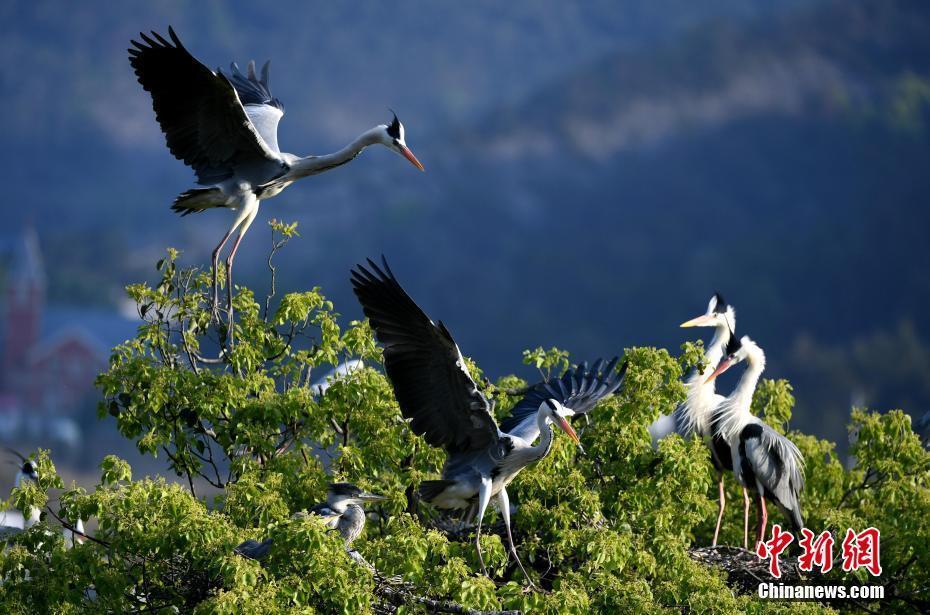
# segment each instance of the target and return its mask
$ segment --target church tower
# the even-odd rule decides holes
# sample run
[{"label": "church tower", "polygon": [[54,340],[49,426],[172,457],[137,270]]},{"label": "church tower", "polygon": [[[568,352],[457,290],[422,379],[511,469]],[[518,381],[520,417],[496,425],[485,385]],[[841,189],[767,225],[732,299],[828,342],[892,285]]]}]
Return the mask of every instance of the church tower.
[{"label": "church tower", "polygon": [[2,388],[8,391],[22,390],[26,384],[23,379],[28,377],[27,357],[38,342],[41,324],[41,311],[44,304],[45,278],[38,238],[34,228],[29,225],[14,243],[2,300],[2,322],[3,332],[2,355]]}]

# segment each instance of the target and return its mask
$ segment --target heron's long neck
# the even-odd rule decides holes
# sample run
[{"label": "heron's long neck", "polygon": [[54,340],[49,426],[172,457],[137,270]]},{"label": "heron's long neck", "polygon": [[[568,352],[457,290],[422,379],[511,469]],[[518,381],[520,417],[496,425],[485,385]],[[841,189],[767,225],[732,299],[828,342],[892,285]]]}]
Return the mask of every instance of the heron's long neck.
[{"label": "heron's long neck", "polygon": [[718,408],[719,416],[719,430],[725,439],[730,441],[737,437],[739,433],[746,424],[754,420],[751,410],[751,405],[754,392],[765,366],[765,358],[761,350],[748,354],[747,359],[747,367],[734,390]]},{"label": "heron's long neck", "polygon": [[748,366],[730,397],[740,402],[740,410],[749,414],[752,398],[755,390],[762,373],[765,367],[765,359],[760,350],[759,352],[750,352],[747,358]]},{"label": "heron's long neck", "polygon": [[304,177],[321,173],[349,162],[359,155],[364,148],[379,142],[379,131],[377,127],[364,132],[346,146],[336,152],[327,155],[302,157],[291,163],[291,170],[288,174],[290,180],[294,180]]},{"label": "heron's long neck", "polygon": [[550,451],[554,435],[543,410],[537,413],[537,424],[539,429],[540,435],[538,442],[527,450],[527,456],[530,462],[539,460],[546,456]]}]

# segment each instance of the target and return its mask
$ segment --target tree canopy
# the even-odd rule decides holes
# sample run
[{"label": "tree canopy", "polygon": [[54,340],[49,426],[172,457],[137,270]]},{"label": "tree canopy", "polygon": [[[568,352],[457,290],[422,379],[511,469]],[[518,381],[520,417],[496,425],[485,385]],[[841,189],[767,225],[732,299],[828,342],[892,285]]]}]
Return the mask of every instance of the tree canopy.
[{"label": "tree canopy", "polygon": [[[227,328],[211,323],[209,272],[180,265],[174,250],[158,263],[158,282],[128,287],[143,320],[136,338],[114,348],[107,371],[98,377],[101,418],[114,417],[120,432],[146,454],[164,456],[182,481],[133,477],[129,463],[110,455],[102,464],[99,483],[91,489],[62,485],[48,450],[34,452],[40,479],[13,490],[8,506],[46,506],[50,491],[60,490],[60,507],[49,507],[42,523],[12,538],[0,561],[0,611],[11,613],[205,613],[458,612],[518,610],[529,613],[739,613],[913,612],[930,610],[930,454],[913,432],[906,413],[856,411],[853,416],[855,466],[846,470],[829,442],[788,429],[794,403],[791,385],[783,380],[762,380],[752,410],[796,442],[806,458],[806,487],[801,497],[807,527],[840,535],[848,528],[881,528],[883,574],[876,578],[835,568],[825,578],[810,574],[808,582],[885,584],[884,602],[767,602],[730,584],[727,573],[693,558],[693,548],[709,545],[715,519],[716,483],[705,444],[672,436],[653,449],[646,427],[662,412],[670,413],[685,396],[681,376],[703,359],[701,343],[686,343],[678,355],[661,348],[625,348],[628,367],[624,388],[577,424],[586,454],[558,436],[549,456],[523,471],[509,488],[517,508],[513,521],[520,556],[542,591],[527,590],[501,539],[498,513],[490,512],[481,541],[491,578],[482,576],[471,536],[415,498],[417,484],[438,475],[444,456],[409,431],[381,369],[379,350],[365,321],[345,325],[319,288],[277,296],[271,257],[270,293],[261,299],[244,286],[235,294],[235,345],[227,345]],[[363,536],[352,545],[374,569],[349,557],[338,535],[313,516],[291,517],[325,498],[326,484],[345,480],[389,497],[372,508]],[[528,383],[512,375],[490,382],[474,364],[470,366],[501,419],[518,399],[512,392]],[[576,359],[560,349],[526,351],[523,362],[555,376]],[[322,396],[310,384],[327,368],[349,358],[361,358],[367,366],[334,381]],[[56,525],[80,518],[94,523],[87,543],[67,550]],[[268,558],[259,563],[233,553],[240,541],[274,538]],[[722,543],[741,544],[743,511],[731,505],[723,524]],[[273,223],[278,238],[271,256],[296,234],[295,226]],[[730,479],[728,500],[740,502],[738,487]],[[774,509],[772,520],[788,525]]]}]

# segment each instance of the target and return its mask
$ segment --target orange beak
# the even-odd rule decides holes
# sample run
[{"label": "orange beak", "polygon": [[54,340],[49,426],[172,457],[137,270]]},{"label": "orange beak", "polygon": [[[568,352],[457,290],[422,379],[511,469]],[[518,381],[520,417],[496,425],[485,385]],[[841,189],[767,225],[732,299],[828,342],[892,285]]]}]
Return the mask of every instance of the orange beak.
[{"label": "orange beak", "polygon": [[719,375],[726,371],[733,363],[732,358],[728,357],[721,362],[713,373],[709,376],[705,382],[705,384],[709,383],[716,379]]},{"label": "orange beak", "polygon": [[409,148],[404,145],[399,145],[400,150],[403,156],[421,171],[425,171],[424,167],[418,160]]},{"label": "orange beak", "polygon": [[702,326],[708,326],[712,324],[713,320],[713,316],[709,315],[703,315],[692,319],[681,324],[680,327],[685,328],[695,327]]},{"label": "orange beak", "polygon": [[576,432],[569,422],[564,418],[564,417],[556,415],[557,424],[561,430],[566,433],[571,440],[578,446],[581,447],[580,440]]}]

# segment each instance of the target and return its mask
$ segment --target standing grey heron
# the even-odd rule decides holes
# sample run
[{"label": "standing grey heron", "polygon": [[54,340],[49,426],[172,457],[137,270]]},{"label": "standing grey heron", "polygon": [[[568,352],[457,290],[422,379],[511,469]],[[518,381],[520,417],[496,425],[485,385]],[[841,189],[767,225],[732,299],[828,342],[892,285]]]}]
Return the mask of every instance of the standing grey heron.
[{"label": "standing grey heron", "polygon": [[510,505],[506,487],[522,469],[546,456],[553,442],[551,425],[555,425],[580,446],[579,437],[566,418],[590,411],[599,400],[616,392],[622,383],[623,374],[616,371],[617,358],[605,364],[598,360],[590,370],[585,364],[565,372],[564,377],[535,385],[514,408],[511,415],[498,427],[493,417],[491,404],[478,388],[454,339],[441,322],[434,323],[403,289],[383,259],[383,269],[368,259],[369,268],[359,265],[351,272],[354,291],[383,349],[384,365],[402,413],[410,422],[410,428],[433,446],[445,448],[447,455],[440,480],[424,481],[419,488],[421,499],[439,508],[475,511],[477,520],[476,545],[483,572],[488,575],[480,545],[481,525],[487,506],[495,495],[505,525],[510,552],[528,581],[533,583],[523,566],[514,544],[510,522]]},{"label": "standing grey heron", "polygon": [[[724,349],[732,338],[736,323],[735,310],[728,304],[720,293],[716,292],[710,299],[705,314],[682,323],[680,327],[714,327],[713,337],[705,349],[703,368],[694,370],[685,382],[687,392],[685,401],[670,415],[662,415],[648,428],[654,443],[674,432],[685,438],[695,435],[705,440],[710,450],[711,460],[718,477],[718,513],[712,545],[717,545],[725,507],[724,472],[732,472],[733,468],[729,447],[712,433],[710,422],[714,408],[724,401],[725,397],[715,392],[715,380],[707,380],[723,357]],[[748,542],[748,531],[749,499],[748,492],[743,487],[744,515],[744,549]]]},{"label": "standing grey heron", "polygon": [[711,381],[737,363],[747,360],[747,367],[733,392],[715,408],[711,421],[711,430],[729,447],[735,478],[742,486],[756,492],[759,508],[759,522],[757,542],[764,540],[767,524],[766,499],[774,501],[785,513],[796,533],[803,527],[799,495],[804,486],[803,457],[796,445],[750,412],[754,392],[765,366],[765,354],[747,335],[739,339],[733,337],[727,345],[726,354],[707,380]]},{"label": "standing grey heron", "polygon": [[234,62],[228,74],[218,69],[214,72],[189,53],[170,26],[169,41],[156,32],[139,34],[143,42],[131,41],[133,48],[128,49],[130,63],[144,89],[151,94],[155,113],[171,153],[194,170],[199,185],[208,187],[188,190],[177,197],[171,209],[183,215],[215,208],[226,208],[235,212],[233,223],[213,252],[213,309],[215,318],[219,313],[217,274],[219,255],[232,234],[239,231],[226,260],[227,308],[231,326],[232,317],[232,266],[240,242],[257,215],[261,201],[275,196],[296,180],[333,169],[351,161],[370,145],[382,145],[401,155],[422,171],[424,167],[405,144],[405,129],[395,115],[391,124],[374,126],[338,151],[328,155],[303,157],[281,152],[278,146],[277,129],[285,107],[271,94],[268,84],[269,62],[262,67],[260,79],[256,74],[254,61],[249,63],[245,76]]},{"label": "standing grey heron", "polygon": [[[316,505],[307,512],[299,512],[292,515],[292,519],[304,518],[309,514],[323,516],[327,526],[338,531],[343,538],[346,548],[350,549],[352,542],[362,533],[366,520],[366,515],[362,506],[366,503],[387,500],[385,496],[364,491],[352,483],[342,482],[329,484],[327,494],[327,501]],[[235,552],[248,558],[260,560],[267,556],[273,541],[272,537],[259,542],[253,539],[246,540],[235,548]]]}]

